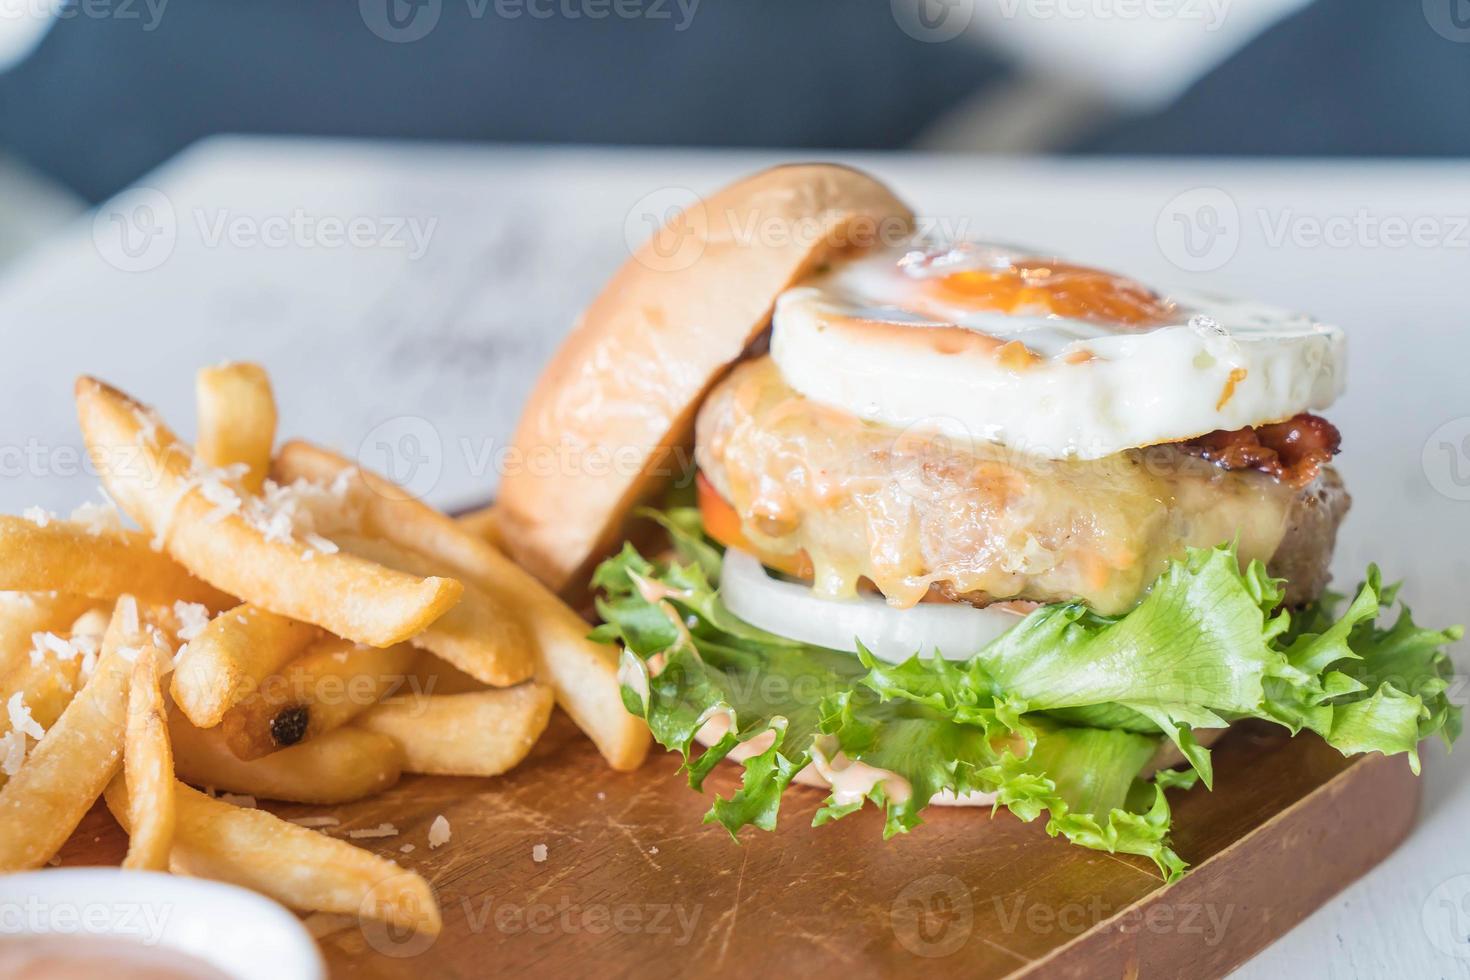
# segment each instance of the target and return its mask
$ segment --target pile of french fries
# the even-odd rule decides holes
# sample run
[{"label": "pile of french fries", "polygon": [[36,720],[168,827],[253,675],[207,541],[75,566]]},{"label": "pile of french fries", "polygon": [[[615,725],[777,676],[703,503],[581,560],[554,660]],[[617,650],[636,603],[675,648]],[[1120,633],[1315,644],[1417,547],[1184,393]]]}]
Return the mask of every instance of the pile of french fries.
[{"label": "pile of french fries", "polygon": [[392,786],[403,772],[495,777],[519,764],[545,729],[555,702],[590,736],[613,769],[634,769],[648,750],[648,731],[620,703],[615,650],[588,640],[586,622],[491,545],[481,516],[461,524],[339,455],[298,440],[275,450],[277,410],[267,374],[257,365],[236,363],[200,371],[197,386],[198,438],[192,450],[149,409],[96,379],[80,378],[74,391],[84,440],[113,506],[87,506],[66,520],[34,511],[0,519],[0,770],[0,872],[36,868],[52,861],[99,797],[130,836],[125,867],[193,874],[251,887],[299,910],[358,915],[433,934],[442,924],[432,889],[420,875],[338,838],[214,796],[212,791],[327,806],[357,800]]}]

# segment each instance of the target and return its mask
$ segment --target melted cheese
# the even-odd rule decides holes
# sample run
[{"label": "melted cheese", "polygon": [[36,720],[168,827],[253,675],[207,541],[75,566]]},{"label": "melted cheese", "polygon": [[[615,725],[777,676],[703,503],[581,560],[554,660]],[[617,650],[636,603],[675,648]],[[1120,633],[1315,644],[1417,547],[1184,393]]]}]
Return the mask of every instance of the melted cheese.
[{"label": "melted cheese", "polygon": [[820,404],[793,391],[768,357],[742,364],[710,394],[698,418],[697,460],[704,474],[741,517],[743,531],[759,555],[790,555],[804,550],[811,560],[815,592],[829,598],[850,598],[867,578],[896,606],[910,607],[937,587],[949,594],[991,600],[1084,601],[1105,615],[1132,608],[1169,559],[1188,546],[1209,547],[1238,538],[1242,560],[1269,560],[1282,542],[1299,492],[1257,472],[1227,472],[1170,447],[1128,451],[1097,461],[1037,459],[985,443],[966,443],[941,434],[895,430]]}]

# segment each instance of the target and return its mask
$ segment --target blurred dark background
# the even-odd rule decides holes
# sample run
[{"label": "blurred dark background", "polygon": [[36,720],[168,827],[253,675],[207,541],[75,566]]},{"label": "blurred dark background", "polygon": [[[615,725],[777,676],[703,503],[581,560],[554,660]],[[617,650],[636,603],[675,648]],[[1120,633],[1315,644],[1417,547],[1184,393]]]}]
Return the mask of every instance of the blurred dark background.
[{"label": "blurred dark background", "polygon": [[0,0],[0,146],[30,192],[91,202],[107,197],[202,136],[225,132],[338,135],[422,140],[819,148],[924,148],[936,150],[1133,154],[1460,155],[1470,150],[1470,2],[1463,0],[959,0],[141,0]]}]

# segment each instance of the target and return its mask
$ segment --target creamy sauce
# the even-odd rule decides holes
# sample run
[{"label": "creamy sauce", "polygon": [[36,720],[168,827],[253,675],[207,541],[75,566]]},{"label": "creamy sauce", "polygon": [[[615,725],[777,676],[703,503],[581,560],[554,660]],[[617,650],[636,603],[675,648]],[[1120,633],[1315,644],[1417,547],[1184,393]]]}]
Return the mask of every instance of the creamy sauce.
[{"label": "creamy sauce", "polygon": [[820,736],[815,741],[812,751],[812,765],[832,789],[832,802],[839,806],[849,805],[866,799],[871,792],[881,784],[888,800],[901,805],[912,797],[912,786],[905,778],[893,772],[850,759],[836,747],[835,739],[830,736]]},{"label": "creamy sauce", "polygon": [[795,393],[767,357],[740,365],[707,399],[698,419],[697,460],[703,473],[740,516],[743,530],[758,554],[789,555],[804,551],[811,560],[815,593],[832,598],[852,597],[866,578],[895,606],[908,608],[937,588],[946,594],[991,600],[1083,601],[1105,615],[1131,609],[1170,559],[1188,546],[1209,547],[1238,538],[1241,560],[1270,560],[1282,542],[1301,492],[1255,472],[1228,472],[1170,447],[1132,450],[1099,460],[1041,460],[988,444],[972,444],[924,430],[894,430],[824,406]]},{"label": "creamy sauce", "polygon": [[202,960],[170,948],[163,948],[118,938],[83,934],[75,935],[0,936],[0,976],[10,980],[121,980],[229,980],[228,975]]},{"label": "creamy sauce", "polygon": [[[694,737],[700,744],[711,746],[724,737],[733,725],[733,718],[729,709],[711,709]],[[734,747],[726,758],[735,762],[741,762],[765,752],[774,745],[777,735],[775,728],[771,728]]]}]

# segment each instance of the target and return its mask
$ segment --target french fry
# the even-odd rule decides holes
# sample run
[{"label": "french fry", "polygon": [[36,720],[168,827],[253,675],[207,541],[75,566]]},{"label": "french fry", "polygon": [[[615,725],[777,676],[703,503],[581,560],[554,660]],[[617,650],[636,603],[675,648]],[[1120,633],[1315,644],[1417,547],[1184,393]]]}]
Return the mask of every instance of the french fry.
[{"label": "french fry", "polygon": [[33,638],[36,633],[49,633],[63,634],[93,603],[92,599],[67,593],[0,592],[0,677],[29,661],[29,654],[34,645]]},{"label": "french fry", "polygon": [[283,616],[319,625],[336,635],[384,648],[421,632],[458,601],[463,587],[455,579],[414,577],[349,555],[321,553],[321,549],[271,533],[271,523],[257,513],[253,522],[243,510],[264,504],[255,496],[242,501],[231,488],[203,473],[190,450],[143,406],[101,382],[83,376],[76,384],[77,409],[90,456],[100,462],[104,483],[121,508],[160,541],[172,559],[217,588]]},{"label": "french fry", "polygon": [[334,637],[317,642],[277,674],[264,680],[257,691],[226,712],[220,725],[231,751],[241,760],[254,760],[336,729],[384,698],[402,688],[418,654],[406,643],[387,648],[364,647]]},{"label": "french fry", "polygon": [[159,678],[162,667],[161,656],[156,647],[149,645],[139,651],[132,668],[124,742],[124,779],[131,802],[129,847],[122,867],[137,870],[166,871],[175,825],[174,766]]},{"label": "french fry", "polygon": [[350,802],[383,791],[397,782],[401,771],[401,753],[390,738],[347,725],[251,762],[240,759],[231,751],[220,728],[204,730],[193,726],[180,712],[172,712],[168,723],[178,778],[187,783],[269,799],[325,805]]},{"label": "french fry", "polygon": [[490,505],[459,516],[456,519],[461,528],[473,535],[485,541],[503,553],[505,550],[503,537],[498,520],[498,512],[495,505]]},{"label": "french fry", "polygon": [[[50,648],[41,649],[36,657],[28,655],[0,678],[0,736],[12,729],[8,709],[13,704],[29,713],[31,720],[42,729],[50,729],[77,693],[85,651],[89,650],[95,656],[110,617],[99,610],[91,610],[80,617],[69,632],[67,640],[71,648],[65,656]],[[8,776],[0,770],[0,787],[8,780]]]},{"label": "french fry", "polygon": [[[176,872],[223,881],[255,890],[295,909],[363,916],[435,936],[443,923],[431,888],[423,878],[363,849],[281,819],[263,810],[237,807],[176,784],[177,824],[169,865]],[[107,786],[106,802],[114,817],[126,827],[130,810],[126,787],[121,780]]]},{"label": "french fry", "polygon": [[546,727],[555,701],[552,689],[532,683],[503,689],[443,696],[416,696],[391,698],[359,716],[353,725],[390,737],[403,751],[404,767],[408,772],[466,776],[496,776],[521,763]]},{"label": "french fry", "polygon": [[123,597],[112,614],[95,671],[21,767],[0,790],[0,872],[40,867],[57,853],[120,766],[122,760],[123,738],[132,665],[119,650],[139,637],[126,632],[122,608],[131,598]]},{"label": "french fry", "polygon": [[[409,642],[436,655],[486,684],[504,687],[527,681],[534,673],[535,657],[526,629],[503,603],[471,583],[466,583],[461,601]],[[391,568],[422,576],[439,574],[433,561],[385,539],[341,534],[333,538],[344,550]]]},{"label": "french fry", "polygon": [[34,592],[60,591],[94,599],[112,600],[126,593],[150,603],[169,603],[178,600],[201,603],[215,610],[234,604],[224,593],[195,577],[169,557],[152,550],[148,536],[128,530],[92,530],[84,524],[53,520],[42,527],[25,518],[0,515],[0,589]]},{"label": "french fry", "polygon": [[233,362],[202,369],[196,374],[196,405],[198,429],[196,453],[207,466],[218,468],[243,463],[249,468],[239,482],[250,493],[259,493],[269,468],[277,421],[277,411],[268,375],[261,366],[253,363]]},{"label": "french fry", "polygon": [[646,724],[623,707],[618,678],[618,652],[614,647],[589,640],[587,623],[547,588],[483,540],[469,534],[452,519],[427,506],[405,490],[335,454],[300,440],[283,445],[273,466],[279,480],[301,478],[329,484],[342,470],[355,470],[368,491],[361,494],[366,531],[435,559],[518,611],[531,634],[538,659],[535,679],[554,688],[557,702],[595,743],[612,769],[637,769],[647,754],[650,736]]},{"label": "french fry", "polygon": [[308,644],[322,636],[317,628],[248,604],[243,604],[214,618],[188,645],[173,674],[171,690],[174,701],[194,725],[207,729],[219,724],[226,711],[254,692],[260,683],[304,651]]}]

